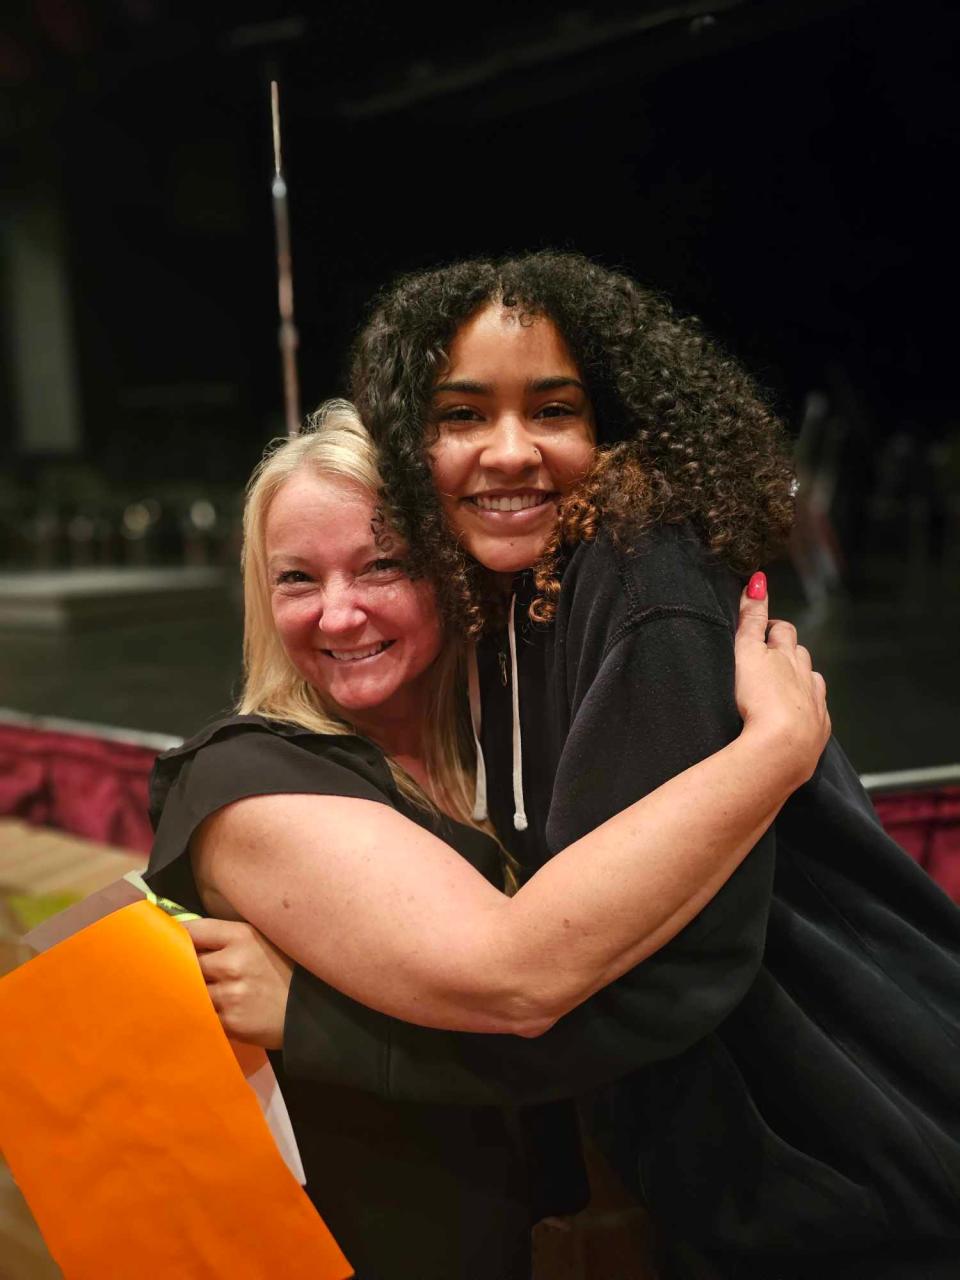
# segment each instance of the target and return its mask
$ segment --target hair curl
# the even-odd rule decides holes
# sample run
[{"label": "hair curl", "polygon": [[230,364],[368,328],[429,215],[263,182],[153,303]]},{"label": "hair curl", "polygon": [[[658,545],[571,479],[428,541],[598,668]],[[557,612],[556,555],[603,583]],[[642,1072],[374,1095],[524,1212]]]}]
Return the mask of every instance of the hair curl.
[{"label": "hair curl", "polygon": [[544,251],[496,261],[472,260],[402,277],[380,295],[354,345],[351,373],[352,396],[379,448],[385,498],[412,551],[416,568],[438,582],[443,611],[468,634],[475,635],[500,614],[488,574],[466,554],[446,525],[425,454],[432,392],[447,363],[446,351],[460,326],[491,301],[516,310],[521,322],[549,317],[565,340],[587,386],[597,424],[598,456],[592,471],[563,504],[558,530],[535,572],[540,595],[532,614],[543,621],[552,616],[559,589],[555,563],[560,545],[594,537],[601,524],[618,540],[628,540],[657,522],[690,522],[707,548],[739,572],[748,573],[781,548],[793,518],[793,473],[783,427],[742,367],[707,338],[695,319],[679,317],[666,300],[623,274],[603,268],[578,254]]}]

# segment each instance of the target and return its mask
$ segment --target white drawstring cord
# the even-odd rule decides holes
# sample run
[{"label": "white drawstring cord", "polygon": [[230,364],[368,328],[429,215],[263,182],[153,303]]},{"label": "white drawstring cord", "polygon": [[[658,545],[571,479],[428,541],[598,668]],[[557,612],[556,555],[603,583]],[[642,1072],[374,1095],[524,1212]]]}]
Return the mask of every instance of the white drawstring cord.
[{"label": "white drawstring cord", "polygon": [[488,818],[487,799],[487,783],[484,757],[480,740],[481,722],[481,705],[478,667],[475,644],[468,647],[467,659],[468,677],[468,688],[471,723],[476,753],[475,791],[473,815],[474,821],[484,821]]},{"label": "white drawstring cord", "polygon": [[522,748],[519,709],[519,691],[515,627],[515,616],[516,594],[511,599],[509,616],[508,637],[511,663],[513,750],[513,792],[515,808],[513,823],[516,830],[523,831],[527,829],[528,823],[524,803],[522,771]]}]

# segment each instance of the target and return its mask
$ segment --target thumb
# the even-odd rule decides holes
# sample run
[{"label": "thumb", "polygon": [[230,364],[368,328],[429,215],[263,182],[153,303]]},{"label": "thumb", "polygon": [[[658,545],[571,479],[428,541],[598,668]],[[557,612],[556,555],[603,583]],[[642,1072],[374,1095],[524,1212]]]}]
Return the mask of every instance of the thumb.
[{"label": "thumb", "polygon": [[753,574],[741,596],[739,617],[736,641],[741,642],[745,640],[765,642],[769,616],[769,606],[766,577],[762,571]]}]

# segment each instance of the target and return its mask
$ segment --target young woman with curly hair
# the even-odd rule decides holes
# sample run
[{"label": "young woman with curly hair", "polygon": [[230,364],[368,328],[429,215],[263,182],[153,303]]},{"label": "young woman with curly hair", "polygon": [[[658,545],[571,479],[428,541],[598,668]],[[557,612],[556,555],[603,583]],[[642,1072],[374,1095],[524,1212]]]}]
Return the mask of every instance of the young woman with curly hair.
[{"label": "young woman with curly hair", "polygon": [[380,446],[388,501],[411,538],[423,568],[439,574],[452,617],[474,635],[489,621],[490,592],[482,558],[471,558],[445,519],[424,445],[439,435],[439,412],[452,397],[437,398],[438,381],[459,330],[480,315],[499,314],[505,339],[548,318],[586,385],[597,450],[592,471],[565,508],[564,532],[571,543],[594,533],[599,518],[620,534],[663,523],[689,522],[706,548],[738,572],[749,573],[778,549],[789,531],[793,513],[793,474],[783,429],[742,368],[705,337],[695,321],[679,318],[657,294],[573,254],[539,253],[501,262],[469,261],[402,279],[383,294],[355,346],[351,379],[354,401]]},{"label": "young woman with curly hair", "polygon": [[[488,811],[525,879],[554,854],[735,735],[732,635],[739,581],[777,549],[791,524],[792,475],[782,429],[742,369],[648,289],[573,254],[539,253],[497,262],[467,262],[401,279],[380,296],[355,346],[351,391],[377,444],[391,518],[409,542],[411,567],[438,582],[447,618],[478,642],[469,698],[478,742],[477,815]],[[294,974],[285,1030],[285,1055],[292,1073],[329,1081],[376,1076],[367,1059],[380,1053],[376,1087],[396,1098],[536,1102],[593,1092],[589,1113],[597,1139],[627,1181],[683,1246],[664,1273],[756,1278],[953,1276],[960,1252],[960,1086],[954,1064],[960,1033],[960,913],[883,832],[850,764],[831,741],[812,780],[797,792],[736,874],[669,944],[534,1039],[433,1034],[353,1007],[335,1051],[333,1027],[344,1028],[344,1011]],[[577,1180],[560,1158],[563,1113],[555,1109],[544,1123],[555,1179]]]}]

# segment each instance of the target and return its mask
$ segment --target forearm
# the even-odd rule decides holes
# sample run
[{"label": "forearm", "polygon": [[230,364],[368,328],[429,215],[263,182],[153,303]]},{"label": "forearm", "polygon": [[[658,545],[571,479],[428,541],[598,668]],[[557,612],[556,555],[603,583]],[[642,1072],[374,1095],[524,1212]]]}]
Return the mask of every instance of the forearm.
[{"label": "forearm", "polygon": [[747,731],[707,759],[688,768],[557,854],[512,898],[462,899],[454,923],[436,921],[432,930],[420,932],[414,969],[402,964],[381,979],[375,1002],[377,1009],[428,1027],[537,1037],[592,994],[643,962],[676,936],[711,901],[763,835],[798,782],[792,757],[774,735]]},{"label": "forearm", "polygon": [[717,893],[768,828],[799,781],[789,759],[768,736],[745,731],[734,742],[670,780],[556,855],[509,901],[508,964],[524,976],[527,1013],[540,1015],[546,1027],[587,997],[648,958],[687,925]]},{"label": "forearm", "polygon": [[284,1031],[284,1067],[290,1075],[318,1084],[356,1087],[398,1100],[438,1103],[524,1105],[580,1094],[658,1060],[674,1056],[710,1032],[735,1008],[753,981],[764,934],[773,858],[774,835],[769,831],[698,919],[643,963],[560,1018],[545,1034],[532,1038],[508,1034],[474,1034],[436,1030],[393,1019],[353,1001],[299,968],[294,974]]},{"label": "forearm", "polygon": [[[316,843],[315,810],[304,797],[265,798],[222,830],[200,861],[200,879],[297,962],[354,999],[409,1022],[460,1030],[538,1035],[587,996],[640,962],[682,929],[736,869],[796,782],[767,740],[745,731],[736,741],[666,783],[560,853],[513,899],[503,897],[446,847],[378,805],[329,799],[327,811],[349,835],[337,855],[303,852]],[[288,824],[288,839],[271,840],[281,822]],[[364,805],[365,822],[358,824],[357,803]]]}]

